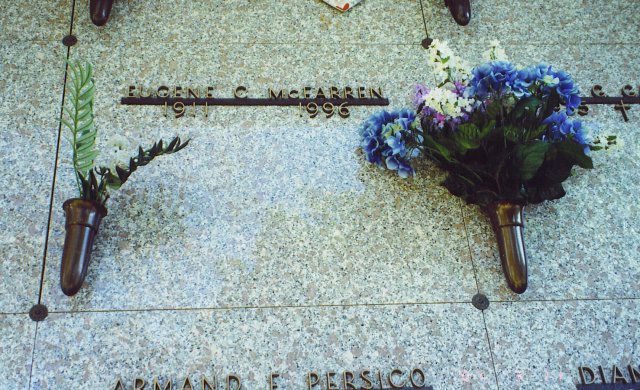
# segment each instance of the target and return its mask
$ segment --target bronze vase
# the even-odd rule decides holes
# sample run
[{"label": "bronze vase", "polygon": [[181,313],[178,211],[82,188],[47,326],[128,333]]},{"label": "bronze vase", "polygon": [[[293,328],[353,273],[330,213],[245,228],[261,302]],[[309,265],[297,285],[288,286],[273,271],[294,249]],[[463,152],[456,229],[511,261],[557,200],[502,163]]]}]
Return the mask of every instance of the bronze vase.
[{"label": "bronze vase", "polygon": [[502,201],[490,204],[485,210],[489,217],[497,240],[501,261],[503,271],[508,285],[513,292],[520,294],[524,293],[527,288],[528,273],[523,231],[524,227],[524,206],[510,202]]},{"label": "bronze vase", "polygon": [[82,285],[86,276],[91,257],[94,240],[98,232],[99,226],[101,221],[107,214],[106,208],[97,202],[77,198],[67,200],[63,205],[66,218],[66,223],[65,225],[66,233],[63,251],[60,278],[60,285],[65,295],[72,296],[78,292]]}]

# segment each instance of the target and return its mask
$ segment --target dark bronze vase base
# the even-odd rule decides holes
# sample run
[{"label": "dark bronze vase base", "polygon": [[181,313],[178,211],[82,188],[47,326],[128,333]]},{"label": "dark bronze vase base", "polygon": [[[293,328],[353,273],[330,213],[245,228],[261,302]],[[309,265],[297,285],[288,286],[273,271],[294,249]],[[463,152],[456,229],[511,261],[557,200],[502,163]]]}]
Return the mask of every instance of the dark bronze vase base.
[{"label": "dark bronze vase base", "polygon": [[454,19],[459,25],[466,26],[470,22],[471,16],[471,11],[470,0],[445,0],[445,4],[449,9]]},{"label": "dark bronze vase base", "polygon": [[508,202],[496,202],[487,207],[485,211],[490,218],[493,229],[496,237],[500,255],[502,267],[509,288],[517,294],[521,294],[526,291],[528,283],[528,278],[527,261],[524,240],[524,206]]},{"label": "dark bronze vase base", "polygon": [[69,199],[62,205],[65,212],[66,220],[65,228],[66,232],[61,264],[60,283],[63,293],[68,296],[73,296],[79,291],[85,279],[91,258],[93,244],[98,231],[101,220],[107,215],[107,211],[105,207],[95,202],[82,199]]},{"label": "dark bronze vase base", "polygon": [[97,26],[102,26],[106,24],[109,18],[113,3],[113,0],[90,0],[90,16],[93,23]]}]

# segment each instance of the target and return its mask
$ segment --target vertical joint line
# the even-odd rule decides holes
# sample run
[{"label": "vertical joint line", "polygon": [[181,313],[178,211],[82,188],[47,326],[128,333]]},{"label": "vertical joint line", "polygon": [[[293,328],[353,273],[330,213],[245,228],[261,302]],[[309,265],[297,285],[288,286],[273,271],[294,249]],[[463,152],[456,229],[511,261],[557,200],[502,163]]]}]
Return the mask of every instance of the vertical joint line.
[{"label": "vertical joint line", "polygon": [[482,310],[483,322],[486,336],[490,354],[494,375],[495,381],[496,381],[497,389],[500,390],[500,384],[498,378],[493,354],[492,349],[490,338],[486,322],[485,312],[483,311]]},{"label": "vertical joint line", "polygon": [[[50,201],[44,247],[42,261],[42,266],[40,283],[38,297],[38,304],[42,304],[42,297],[46,267],[46,263],[51,226],[56,179],[62,133],[62,124],[61,120],[63,116],[66,93],[66,88],[68,73],[68,63],[70,56],[71,47],[67,47],[67,52],[66,56],[65,67],[62,89],[63,88],[58,127],[58,132],[54,164],[53,175],[51,185]],[[74,0],[72,5],[69,30],[69,34],[71,34],[73,30],[73,22],[75,14],[75,5],[76,1]]]},{"label": "vertical joint line", "polygon": [[419,0],[422,16],[425,32],[427,38],[431,37],[429,35],[428,29],[426,24],[426,20],[424,11],[423,2],[422,0]]}]

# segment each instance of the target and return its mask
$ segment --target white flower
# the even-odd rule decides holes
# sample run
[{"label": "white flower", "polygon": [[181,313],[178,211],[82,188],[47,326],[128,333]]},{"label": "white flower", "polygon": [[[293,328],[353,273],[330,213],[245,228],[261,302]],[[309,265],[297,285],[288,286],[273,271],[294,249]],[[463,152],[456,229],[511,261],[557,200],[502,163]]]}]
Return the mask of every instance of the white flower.
[{"label": "white flower", "polygon": [[426,106],[430,107],[444,115],[452,117],[458,117],[463,114],[463,110],[469,110],[473,104],[473,100],[459,96],[451,90],[444,88],[435,88],[423,97]]},{"label": "white flower", "polygon": [[459,58],[455,56],[453,52],[446,43],[435,39],[427,50],[428,59],[429,63],[432,68],[438,84],[442,84],[446,82],[461,81],[467,80],[470,73],[470,67]]},{"label": "white flower", "polygon": [[120,135],[114,135],[106,142],[104,155],[109,160],[108,166],[111,171],[115,173],[115,166],[118,165],[128,168],[130,156],[130,144],[129,140],[125,137]]},{"label": "white flower", "polygon": [[502,61],[509,61],[505,51],[500,46],[500,42],[497,40],[493,40],[490,44],[488,50],[483,53],[483,58],[488,61],[495,61],[493,60]]},{"label": "white flower", "polygon": [[620,138],[616,137],[614,140],[610,141],[607,136],[599,136],[598,138],[600,146],[604,147],[605,150],[610,151],[615,151],[615,150],[623,148],[624,144],[624,140]]}]

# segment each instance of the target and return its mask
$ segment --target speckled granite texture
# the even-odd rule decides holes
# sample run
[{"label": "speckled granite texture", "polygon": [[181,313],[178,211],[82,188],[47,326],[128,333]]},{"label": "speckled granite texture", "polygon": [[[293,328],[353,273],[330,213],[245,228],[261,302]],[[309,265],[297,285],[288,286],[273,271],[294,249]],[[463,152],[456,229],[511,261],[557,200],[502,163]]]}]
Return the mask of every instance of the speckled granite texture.
[{"label": "speckled granite texture", "polygon": [[627,365],[631,365],[638,370],[638,341],[640,337],[640,308],[637,300],[579,301],[514,303],[496,303],[485,312],[487,328],[490,336],[495,365],[501,389],[546,389],[551,390],[574,389],[579,380],[578,366],[586,366],[597,372],[599,366],[603,367],[608,384],[611,378],[611,370],[614,365],[623,369],[625,377],[630,381]]},{"label": "speckled granite texture", "polygon": [[[48,216],[58,127],[57,120],[61,99],[66,49],[56,42],[0,41],[0,55],[3,60],[0,64],[0,148],[2,155],[0,159],[0,262],[0,313],[28,312],[33,303],[38,299],[44,246]],[[49,64],[43,68],[42,63]]]},{"label": "speckled granite texture", "polygon": [[[137,376],[151,382],[155,376],[164,381],[182,382],[186,376],[199,381],[202,375],[221,377],[232,373],[241,376],[246,389],[266,389],[269,373],[282,373],[278,389],[303,389],[308,372],[357,371],[368,368],[372,370],[422,368],[425,372],[428,382],[440,388],[475,389],[495,389],[488,346],[485,341],[481,313],[467,304],[450,305],[419,306],[409,305],[380,306],[373,310],[367,307],[250,309],[244,310],[219,310],[53,314],[42,326],[39,335],[47,341],[37,347],[32,383],[34,389],[72,388],[77,377],[99,388],[111,388],[120,377],[129,387]],[[461,372],[486,372],[487,378],[480,387],[464,382]],[[382,382],[388,386],[386,377]]]},{"label": "speckled granite texture", "polygon": [[4,315],[0,314],[0,389],[7,389],[26,390],[30,388],[30,376],[35,333],[36,331],[36,323],[31,321],[25,314],[13,315]]},{"label": "speckled granite texture", "polygon": [[[110,22],[100,29],[89,23],[88,0],[37,2],[20,0],[0,3],[0,153],[0,390],[89,388],[111,390],[120,376],[127,390],[139,376],[150,386],[154,376],[180,390],[187,374],[195,390],[201,386],[201,375],[223,377],[234,372],[242,377],[244,390],[267,390],[269,373],[281,372],[280,389],[303,389],[307,372],[382,370],[422,368],[435,389],[571,389],[578,379],[578,366],[640,366],[639,327],[640,286],[638,180],[640,106],[631,108],[627,124],[612,107],[592,107],[585,121],[595,132],[617,135],[625,144],[620,150],[595,154],[596,171],[579,171],[567,183],[566,198],[527,208],[525,235],[530,264],[530,289],[519,297],[506,288],[489,222],[476,207],[466,206],[437,184],[444,176],[429,164],[419,166],[417,178],[407,182],[366,164],[358,150],[358,125],[377,108],[354,107],[348,119],[300,116],[296,107],[217,107],[178,119],[164,117],[162,107],[125,107],[118,103],[130,84],[212,86],[217,97],[231,97],[234,86],[245,85],[253,96],[264,97],[268,88],[381,86],[393,109],[409,105],[413,84],[431,80],[422,46],[426,26],[433,37],[445,40],[471,63],[479,61],[489,40],[500,38],[508,55],[519,65],[545,60],[571,72],[585,93],[598,82],[613,96],[625,83],[640,86],[638,1],[534,1],[517,5],[501,0],[472,0],[473,16],[469,27],[455,26],[441,0],[367,0],[345,15],[332,10],[319,0],[208,0],[167,2],[116,1]],[[110,201],[84,288],[73,299],[62,295],[58,282],[64,227],[62,202],[75,195],[69,145],[57,138],[67,50],[59,41],[71,30],[80,41],[69,53],[93,62],[97,87],[96,110],[100,146],[117,133],[145,144],[177,134],[194,142],[178,156],[163,157],[138,172]],[[36,325],[26,314],[38,300],[49,308],[50,316]],[[492,302],[482,313],[469,302],[480,291]]]}]

